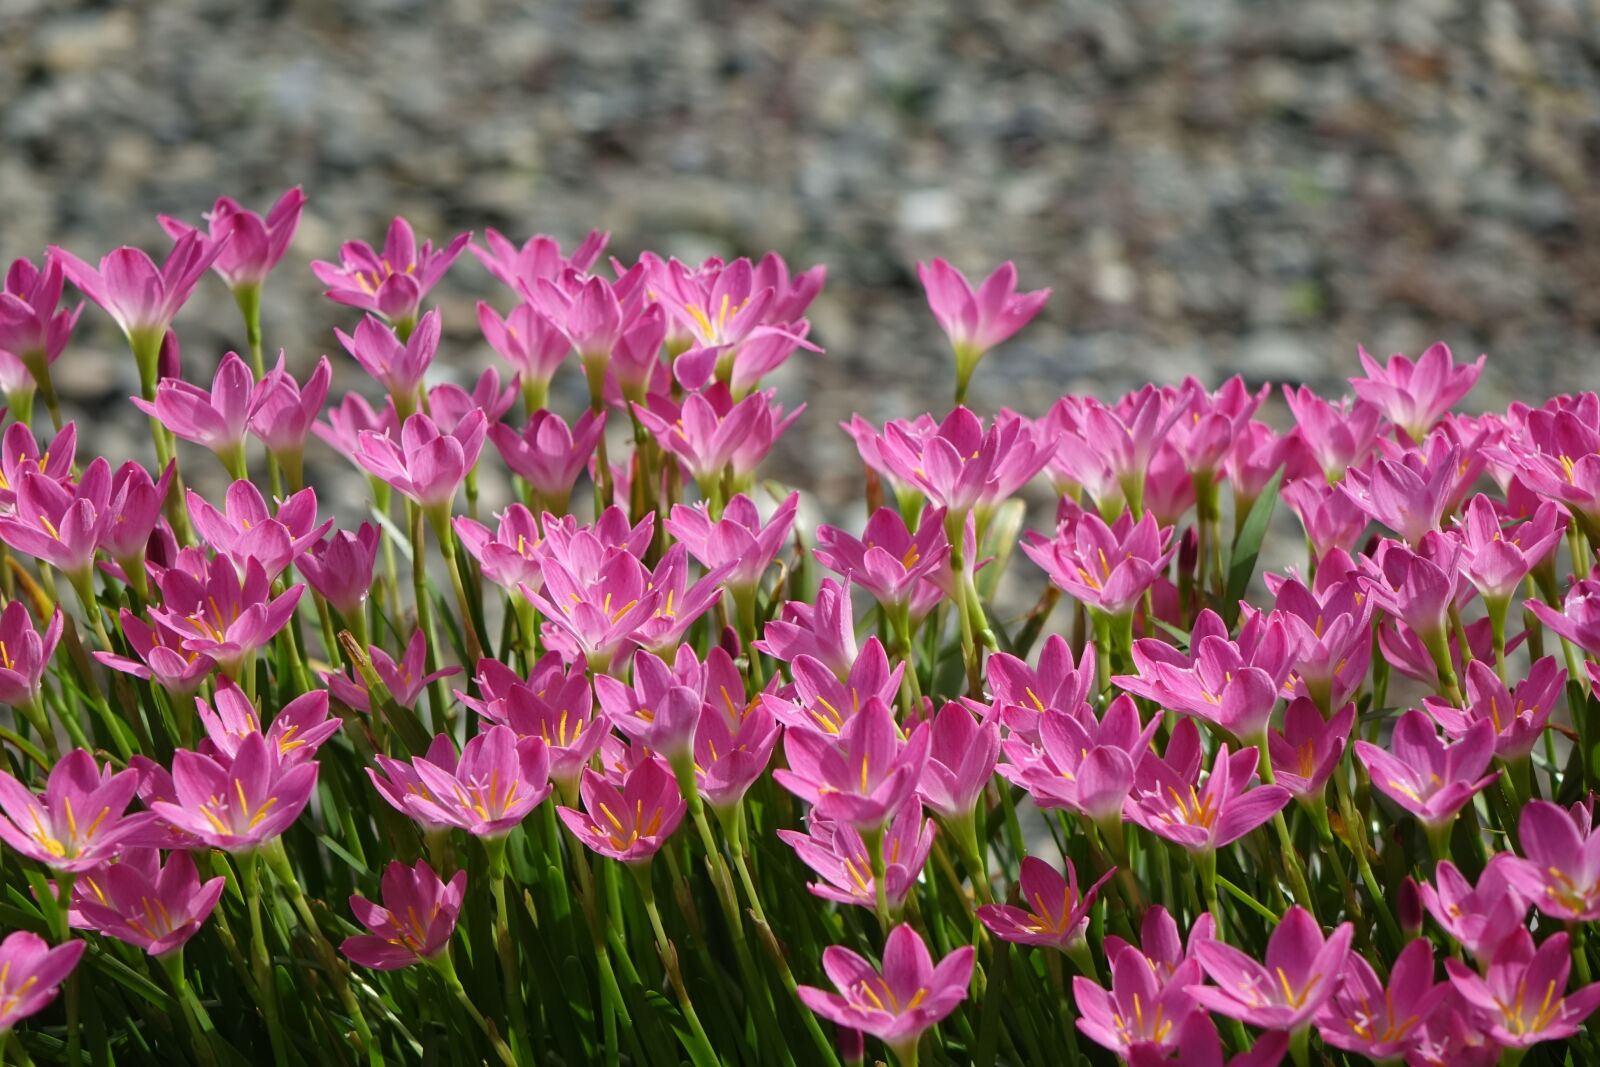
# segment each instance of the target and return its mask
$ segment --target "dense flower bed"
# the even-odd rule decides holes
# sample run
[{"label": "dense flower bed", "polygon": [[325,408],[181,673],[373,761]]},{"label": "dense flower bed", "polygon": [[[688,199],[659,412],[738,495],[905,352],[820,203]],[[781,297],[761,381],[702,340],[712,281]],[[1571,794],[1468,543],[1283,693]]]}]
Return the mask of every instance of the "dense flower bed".
[{"label": "dense flower bed", "polygon": [[[1405,1063],[1597,1062],[1589,923],[1600,917],[1600,837],[1592,828],[1600,681],[1600,399],[1591,393],[1479,416],[1452,414],[1482,370],[1443,349],[1363,363],[1349,399],[1284,388],[1293,426],[1283,433],[1257,418],[1268,388],[1151,385],[1111,403],[1064,395],[1039,418],[962,406],[979,362],[1044,305],[1005,264],[976,287],[941,260],[920,270],[930,306],[952,344],[956,406],[947,416],[846,424],[868,471],[865,529],[798,523],[797,498],[756,479],[763,457],[800,416],[761,381],[808,341],[822,268],[792,274],[778,256],[691,266],[649,255],[599,271],[603,233],[565,254],[552,239],[421,242],[397,219],[380,250],[355,240],[314,269],[331,298],[366,314],[337,340],[377,387],[329,401],[332,363],[264,359],[260,290],[288,249],[304,201],[295,189],[262,217],[219,199],[204,230],[164,218],[175,243],[162,266],[125,247],[92,264],[60,249],[12,265],[0,298],[0,376],[11,410],[0,446],[0,693],[3,722],[0,1026],[18,1062],[383,1063],[841,1064],[886,1054],[898,1062]],[[60,303],[70,281],[122,328],[139,369],[156,466],[81,456],[50,379],[80,316]],[[428,291],[467,249],[510,294],[478,308],[482,334],[507,365],[468,389],[428,382],[442,339]],[[249,358],[229,353],[205,387],[185,379],[172,322],[213,271],[241,309]],[[335,529],[305,477],[311,435],[369,476],[373,522]],[[1280,499],[1305,533],[1301,565],[1255,577]],[[575,355],[592,401],[582,413],[549,411],[550,382]],[[520,500],[480,508],[477,471],[498,453]],[[220,501],[183,488],[206,449],[233,481]],[[1058,500],[1030,531],[1021,490],[1043,476]],[[1030,611],[996,608],[1004,572],[1039,591]]]}]

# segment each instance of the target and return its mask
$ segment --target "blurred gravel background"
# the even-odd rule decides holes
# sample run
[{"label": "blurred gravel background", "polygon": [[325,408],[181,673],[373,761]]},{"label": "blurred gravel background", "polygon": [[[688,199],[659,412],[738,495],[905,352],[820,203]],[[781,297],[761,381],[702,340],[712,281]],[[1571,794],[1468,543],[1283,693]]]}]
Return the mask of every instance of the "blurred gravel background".
[{"label": "blurred gravel background", "polygon": [[[123,242],[164,250],[155,212],[195,219],[223,192],[262,210],[284,186],[303,184],[311,202],[295,249],[268,287],[267,339],[303,371],[356,316],[323,300],[305,264],[352,235],[376,242],[396,212],[436,239],[490,224],[519,238],[537,229],[571,240],[591,226],[609,229],[623,259],[646,247],[688,258],[779,250],[796,266],[827,262],[830,281],[812,316],[825,357],[798,356],[780,381],[787,399],[811,404],[772,469],[837,503],[858,481],[852,448],[830,425],[857,409],[875,419],[948,406],[952,370],[914,278],[915,261],[941,253],[972,273],[1015,257],[1025,286],[1056,290],[1042,318],[988,359],[973,388],[977,408],[1008,404],[1037,415],[1065,389],[1112,393],[1149,377],[1310,381],[1330,388],[1354,369],[1358,342],[1383,355],[1444,339],[1463,357],[1491,353],[1478,403],[1591,386],[1600,300],[1600,4],[1583,0],[1058,0],[888,0],[565,2],[521,6],[496,0],[166,0],[129,3],[0,0],[0,256],[37,255],[52,241],[92,258]],[[96,422],[89,443],[114,455],[146,446],[129,405],[110,406],[136,388],[133,365],[103,315],[91,308],[58,374],[72,400],[119,417]],[[475,261],[464,256],[442,290],[452,363],[464,374],[487,360],[470,307],[480,295],[510,305]],[[213,278],[178,321],[192,378],[243,340],[231,302]]]}]

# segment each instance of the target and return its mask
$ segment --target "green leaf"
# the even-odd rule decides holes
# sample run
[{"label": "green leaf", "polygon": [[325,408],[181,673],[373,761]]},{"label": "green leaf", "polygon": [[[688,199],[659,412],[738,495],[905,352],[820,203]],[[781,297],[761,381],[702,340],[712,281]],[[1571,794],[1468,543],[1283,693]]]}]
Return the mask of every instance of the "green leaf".
[{"label": "green leaf", "polygon": [[1252,505],[1232,545],[1222,616],[1231,630],[1239,615],[1239,602],[1243,598],[1255,569],[1260,549],[1276,505],[1285,468],[1279,467]]}]

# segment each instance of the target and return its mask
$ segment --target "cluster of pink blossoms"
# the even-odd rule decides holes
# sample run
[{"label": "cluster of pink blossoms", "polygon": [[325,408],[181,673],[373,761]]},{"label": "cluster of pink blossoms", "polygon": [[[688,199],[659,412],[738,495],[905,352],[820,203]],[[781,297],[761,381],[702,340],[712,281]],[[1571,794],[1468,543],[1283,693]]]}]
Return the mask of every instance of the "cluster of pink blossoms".
[{"label": "cluster of pink blossoms", "polygon": [[[1010,263],[975,286],[942,259],[918,270],[954,357],[957,404],[947,415],[844,424],[869,472],[865,526],[805,525],[799,499],[757,479],[758,466],[801,413],[762,381],[797,352],[817,353],[806,314],[824,279],[779,259],[602,261],[605,233],[565,254],[554,239],[459,235],[437,248],[397,218],[380,249],[355,240],[312,268],[334,301],[366,314],[335,339],[373,388],[330,398],[336,358],[265,360],[260,291],[289,250],[305,199],[294,189],[262,217],[224,197],[201,228],[163,218],[175,244],[162,266],[126,247],[93,264],[60,249],[12,265],[0,295],[0,380],[11,414],[0,440],[0,705],[0,821],[13,932],[0,946],[0,1032],[13,1047],[77,1062],[87,1016],[131,991],[162,1024],[115,1039],[152,1050],[171,1039],[206,1064],[269,1048],[274,1062],[397,1062],[456,1038],[503,1062],[863,1063],[869,1036],[901,1062],[1078,1062],[1496,1064],[1544,1044],[1550,1062],[1593,1063],[1600,1043],[1585,1025],[1600,1001],[1586,926],[1600,919],[1600,837],[1591,820],[1600,741],[1600,401],[1593,393],[1473,416],[1454,413],[1483,370],[1444,349],[1362,362],[1350,398],[1262,386],[1148,385],[1112,402],[1067,395],[1033,414],[964,406],[979,361],[1041,311],[1049,291],[1020,292]],[[136,358],[155,464],[83,456],[50,377],[81,319],[61,302],[68,281],[111,316]],[[501,363],[462,387],[431,290],[469,249],[503,290],[476,324]],[[199,385],[186,378],[174,320],[210,271],[237,299],[248,343]],[[335,529],[307,478],[333,454],[369,477],[373,522]],[[232,483],[218,502],[183,487],[192,445],[212,454]],[[1305,541],[1301,563],[1252,580],[1273,523]],[[576,357],[590,403],[570,419],[549,408],[552,378]],[[515,496],[480,504],[479,470],[498,453]],[[1030,610],[1004,608],[1017,577],[1040,585]]]}]

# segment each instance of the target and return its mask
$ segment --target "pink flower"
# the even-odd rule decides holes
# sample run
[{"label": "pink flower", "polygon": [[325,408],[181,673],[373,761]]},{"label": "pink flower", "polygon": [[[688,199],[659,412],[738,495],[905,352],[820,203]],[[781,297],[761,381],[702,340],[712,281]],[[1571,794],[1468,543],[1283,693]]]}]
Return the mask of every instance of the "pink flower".
[{"label": "pink flower", "polygon": [[896,509],[881,507],[869,518],[860,540],[838,526],[818,525],[814,553],[821,564],[869,593],[888,610],[902,610],[908,606],[920,583],[950,568],[951,547],[944,529],[944,513],[938,509],[925,510],[914,535]]},{"label": "pink flower", "polygon": [[[814,815],[807,819],[807,833],[779,829],[777,836],[794,849],[798,858],[824,880],[807,884],[809,892],[825,900],[872,909],[876,907],[876,888],[870,854],[858,830]],[[924,818],[921,802],[914,796],[893,819],[885,832],[883,841],[885,901],[891,913],[898,915],[921,874],[936,835],[934,821]]]},{"label": "pink flower", "polygon": [[325,443],[353,462],[359,447],[360,433],[370,431],[391,437],[399,436],[400,423],[392,397],[380,414],[359,393],[349,392],[327,412],[328,421],[315,423],[311,430]]},{"label": "pink flower", "polygon": [[141,777],[134,769],[112,773],[109,767],[101,768],[90,753],[80,747],[61,757],[50,771],[43,794],[36,795],[10,775],[0,771],[0,840],[21,854],[58,872],[79,873],[93,868],[118,855],[128,837],[141,831],[151,818],[146,813],[124,814]]},{"label": "pink flower", "polygon": [[1313,589],[1292,578],[1280,581],[1273,590],[1276,604],[1267,619],[1283,625],[1291,653],[1293,691],[1312,697],[1320,707],[1335,708],[1352,699],[1365,681],[1371,657],[1371,603],[1343,552],[1328,555],[1319,564]]},{"label": "pink flower", "polygon": [[473,242],[468,249],[499,282],[513,290],[519,289],[519,282],[532,287],[540,279],[555,281],[571,271],[582,273],[589,271],[604,249],[610,235],[603,231],[591,230],[569,255],[563,255],[558,240],[543,234],[533,234],[520,247],[493,228],[486,228],[484,235],[485,248]]},{"label": "pink flower", "polygon": [[764,525],[754,502],[741,492],[728,501],[719,519],[712,521],[705,506],[675,505],[666,524],[667,531],[684,544],[696,561],[709,570],[723,569],[723,582],[731,590],[752,591],[784,548],[793,525],[800,494],[793,493],[783,501]]},{"label": "pink flower", "polygon": [[1370,964],[1358,953],[1348,955],[1343,976],[1332,999],[1326,1001],[1314,1019],[1319,1033],[1327,1044],[1380,1062],[1398,1059],[1410,1050],[1420,1030],[1452,993],[1449,982],[1435,982],[1435,963],[1432,943],[1421,937],[1408,943],[1394,962],[1386,988]]},{"label": "pink flower", "polygon": [[1301,697],[1290,703],[1285,713],[1283,729],[1268,730],[1267,741],[1276,783],[1287,789],[1297,801],[1314,802],[1321,799],[1326,785],[1340,761],[1351,738],[1356,715],[1355,703],[1346,703],[1326,721],[1314,701]]},{"label": "pink flower", "polygon": [[1187,1020],[1197,1012],[1191,985],[1200,978],[1199,964],[1191,960],[1180,963],[1170,978],[1163,980],[1140,951],[1125,947],[1111,956],[1111,987],[1109,991],[1087,977],[1073,977],[1072,987],[1078,1012],[1077,1029],[1094,1042],[1128,1060],[1135,1055],[1150,1055],[1158,1059],[1177,1048]]},{"label": "pink flower", "polygon": [[433,738],[423,756],[408,761],[396,759],[381,753],[375,755],[376,768],[367,768],[369,778],[381,796],[394,808],[411,818],[428,831],[450,830],[455,824],[453,817],[434,801],[430,786],[426,784],[417,769],[418,763],[425,761],[446,774],[453,774],[459,759],[455,743],[450,734],[439,734]]},{"label": "pink flower", "polygon": [[1551,715],[1564,694],[1567,674],[1553,655],[1534,662],[1527,677],[1509,690],[1491,666],[1481,660],[1472,660],[1466,667],[1467,705],[1460,710],[1437,698],[1424,698],[1424,707],[1450,738],[1459,739],[1465,736],[1478,721],[1486,721],[1492,726],[1495,738],[1495,755],[1508,763],[1527,758],[1542,736]]},{"label": "pink flower", "polygon": [[708,652],[705,667],[707,700],[702,704],[694,738],[693,762],[698,790],[714,810],[725,811],[733,809],[765,771],[780,733],[776,720],[766,704],[758,699],[747,702],[738,669],[726,650],[716,646]]},{"label": "pink flower", "polygon": [[76,422],[69,422],[42,450],[29,425],[22,422],[11,422],[0,439],[0,503],[8,508],[14,507],[17,489],[26,473],[40,474],[67,487],[73,482],[76,455],[77,433]]},{"label": "pink flower", "polygon": [[363,318],[352,336],[336,329],[336,335],[345,349],[372,378],[384,387],[400,412],[408,415],[415,411],[421,394],[424,378],[436,355],[440,338],[441,324],[439,312],[433,309],[422,316],[415,328],[403,342],[393,329],[370,316]]},{"label": "pink flower", "polygon": [[1201,782],[1198,732],[1191,719],[1181,719],[1163,758],[1148,753],[1137,764],[1135,786],[1126,803],[1126,818],[1194,853],[1208,853],[1229,844],[1267,822],[1290,801],[1289,790],[1277,785],[1249,788],[1260,752],[1251,747],[1232,753],[1226,743],[1218,748],[1210,774]]},{"label": "pink flower", "polygon": [[1023,552],[1044,570],[1052,582],[1092,609],[1112,618],[1129,614],[1163,570],[1175,550],[1171,529],[1161,530],[1151,514],[1136,522],[1126,513],[1110,526],[1093,513],[1083,512],[1075,522],[1063,523],[1051,539],[1031,531],[1022,544]]},{"label": "pink flower", "polygon": [[[547,396],[549,382],[572,350],[571,342],[559,328],[531,304],[520,304],[502,319],[489,304],[480,301],[477,306],[480,330],[491,348],[507,362],[520,378],[525,389],[531,389],[536,402]],[[537,403],[530,406],[543,407]]]},{"label": "pink flower", "polygon": [[559,281],[545,278],[519,284],[520,291],[566,338],[579,357],[591,380],[591,396],[622,334],[638,310],[637,275],[626,276],[614,283],[596,276],[582,276],[569,272],[562,275]]},{"label": "pink flower", "polygon": [[354,460],[368,473],[385,481],[428,512],[447,512],[465,478],[477,463],[486,431],[486,422],[481,410],[467,416],[451,433],[445,434],[429,416],[419,412],[406,419],[398,441],[371,431],[361,431]]},{"label": "pink flower", "polygon": [[[282,194],[269,210],[265,218],[244,208],[232,198],[219,196],[211,212],[205,215],[211,241],[221,248],[211,266],[230,288],[236,290],[260,285],[286,253],[298,226],[305,202],[303,191],[297,186]],[[173,217],[162,215],[158,219],[170,237],[177,241],[198,230]]]},{"label": "pink flower", "polygon": [[[1106,934],[1103,947],[1106,958],[1114,963],[1120,954],[1131,949],[1155,976],[1160,987],[1177,985],[1180,989],[1199,976],[1199,964],[1193,960],[1198,945],[1216,938],[1215,919],[1206,911],[1194,920],[1186,941],[1181,937],[1175,919],[1161,905],[1154,905],[1146,911],[1140,926],[1138,946],[1130,945],[1115,935]],[[1185,963],[1193,963],[1189,971],[1194,978],[1187,978],[1181,973]]]},{"label": "pink flower", "polygon": [[1571,922],[1588,922],[1600,917],[1600,835],[1592,831],[1588,809],[1580,805],[1570,811],[1548,801],[1532,801],[1523,807],[1519,821],[1519,836],[1523,858],[1506,861],[1505,879],[1544,914]]},{"label": "pink flower", "polygon": [[173,756],[172,779],[175,796],[174,801],[156,800],[150,806],[153,812],[176,829],[194,836],[207,846],[234,853],[249,852],[282,834],[300,816],[315,789],[318,767],[315,761],[281,765],[262,734],[250,734],[242,740],[229,764],[192,751],[180,750]]},{"label": "pink flower", "polygon": [[42,269],[37,268],[26,258],[13,260],[0,288],[0,350],[10,354],[23,363],[37,379],[48,376],[48,368],[64,350],[82,310],[82,303],[71,309],[57,309],[63,289],[64,278],[60,258],[47,255]]},{"label": "pink flower", "polygon": [[210,391],[173,377],[162,379],[156,390],[153,403],[134,396],[132,403],[181,439],[202,445],[215,453],[231,471],[244,462],[243,448],[252,408],[255,380],[248,366],[235,352],[224,356],[214,376]]},{"label": "pink flower", "polygon": [[156,848],[132,849],[116,861],[83,877],[74,896],[75,909],[86,928],[138,947],[157,959],[181,949],[209,918],[226,887],[226,877],[218,876],[201,883],[189,853],[174,850],[163,867]]},{"label": "pink flower", "polygon": [[958,392],[963,394],[976,366],[986,352],[1010,337],[1037,315],[1049,297],[1050,289],[1018,293],[1016,267],[1010,260],[1000,265],[975,289],[961,272],[942,259],[936,257],[931,264],[918,263],[917,271],[933,314],[955,350],[957,362]]},{"label": "pink flower", "polygon": [[[1527,600],[1526,607],[1545,626],[1591,655],[1600,655],[1600,579],[1584,578],[1575,582],[1567,592],[1560,611],[1538,600]],[[0,520],[0,537],[4,531],[4,520]]]},{"label": "pink flower", "polygon": [[1436,533],[1431,533],[1422,539],[1418,552],[1399,542],[1383,540],[1374,558],[1362,561],[1361,582],[1374,607],[1402,620],[1426,642],[1442,637],[1447,626],[1449,608],[1456,602],[1458,589],[1461,585],[1458,566],[1459,551],[1454,542]]},{"label": "pink flower", "polygon": [[162,472],[159,480],[153,480],[143,466],[133,461],[126,462],[115,472],[106,508],[110,516],[101,534],[99,547],[121,566],[125,579],[142,588],[145,566],[145,559],[152,535],[163,520],[162,508],[177,469],[175,459]]},{"label": "pink flower", "polygon": [[1371,521],[1366,511],[1338,485],[1327,485],[1313,479],[1301,479],[1284,484],[1281,491],[1282,498],[1298,517],[1317,557],[1324,557],[1336,550],[1347,553],[1354,550]]},{"label": "pink flower", "polygon": [[700,667],[691,648],[684,646],[679,649],[675,665],[672,669],[655,656],[643,651],[636,652],[632,659],[632,687],[604,674],[594,678],[595,694],[609,722],[630,738],[661,754],[675,769],[692,756],[702,700],[695,684],[700,678]]},{"label": "pink flower", "polygon": [[87,947],[87,942],[73,940],[52,949],[44,939],[29,931],[17,930],[9,934],[0,945],[0,1033],[8,1033],[19,1022],[37,1013],[54,1001],[62,983],[74,969]]},{"label": "pink flower", "polygon": [[[329,716],[329,699],[326,691],[314,690],[297,697],[281,708],[264,734],[275,766],[282,769],[314,760],[318,748],[343,726],[341,721]],[[241,745],[248,737],[263,734],[260,718],[253,703],[233,681],[223,681],[216,689],[215,709],[202,699],[195,699],[196,710],[208,736],[198,749],[202,753],[226,763],[236,759]]]},{"label": "pink flower", "polygon": [[179,238],[159,270],[147,254],[137,249],[121,246],[101,259],[99,269],[58,247],[52,246],[48,254],[59,262],[68,279],[108,313],[136,348],[159,343],[179,309],[187,300],[202,277],[226,245],[192,232]]},{"label": "pink flower", "polygon": [[1112,701],[1099,721],[1090,710],[1067,712],[1051,709],[1037,715],[1035,740],[1029,741],[1015,733],[1002,744],[1009,762],[997,768],[1002,777],[1026,789],[1041,808],[1067,807],[1102,825],[1121,822],[1126,801],[1135,784],[1135,771],[1160,723],[1159,715],[1142,725],[1133,699],[1125,693]]},{"label": "pink flower", "polygon": [[1016,492],[1045,466],[1053,453],[1028,420],[1003,410],[986,430],[978,417],[965,407],[957,407],[932,431],[924,434],[915,425],[896,420],[887,423],[875,449],[887,472],[921,492],[935,506],[946,510],[948,524],[980,506],[994,507]]},{"label": "pink flower", "polygon": [[344,617],[350,619],[360,612],[373,584],[373,572],[381,535],[378,527],[364,522],[356,531],[334,530],[330,539],[315,543],[295,561],[297,568],[308,584]]},{"label": "pink flower", "polygon": [[135,660],[107,651],[94,651],[95,659],[109,668],[155,682],[175,698],[185,697],[194,693],[218,665],[211,657],[188,649],[184,634],[159,622],[149,625],[123,607],[119,614],[121,629],[130,647],[139,658]]},{"label": "pink flower", "polygon": [[452,521],[457,537],[470,555],[479,562],[484,577],[510,594],[515,594],[522,584],[536,591],[542,583],[540,560],[537,550],[542,540],[542,534],[533,513],[521,504],[512,503],[500,514],[496,530],[492,532],[484,525],[466,516],[457,516]]},{"label": "pink flower", "polygon": [[688,809],[671,771],[657,758],[646,758],[624,774],[620,789],[592,770],[584,769],[579,789],[584,811],[562,806],[556,812],[575,837],[597,854],[631,864],[647,863],[677,828]]},{"label": "pink flower", "polygon": [[651,395],[648,406],[633,405],[639,419],[663,450],[681,460],[704,491],[727,475],[741,489],[778,439],[806,407],[802,405],[786,415],[782,406],[774,402],[775,390],[758,391],[734,402],[727,388],[718,384],[701,393],[690,393],[679,407],[670,398]]},{"label": "pink flower", "polygon": [[[426,671],[427,635],[418,628],[413,633],[402,656],[398,662],[383,649],[375,645],[368,649],[372,666],[396,702],[403,707],[412,708],[428,685],[438,679],[461,674],[460,666],[448,666],[432,672]],[[358,673],[327,672],[323,676],[335,698],[352,709],[368,713],[372,711],[370,698],[363,677]]]},{"label": "pink flower", "polygon": [[463,901],[468,872],[460,869],[446,884],[424,860],[411,867],[394,860],[386,868],[381,881],[382,906],[356,894],[348,899],[353,914],[372,933],[348,937],[341,943],[341,951],[356,964],[379,970],[395,970],[420,962],[432,961],[447,951]]},{"label": "pink flower", "polygon": [[280,350],[278,364],[255,386],[248,423],[250,432],[263,442],[269,451],[296,470],[305,442],[325,404],[331,379],[331,365],[326,356],[322,356],[302,387],[285,368],[284,353]]},{"label": "pink flower", "polygon": [[1309,449],[1330,484],[1338,482],[1348,468],[1361,464],[1372,450],[1382,416],[1379,408],[1363,399],[1342,398],[1336,403],[1323,399],[1305,385],[1293,391],[1286,384],[1283,388],[1284,398],[1295,420],[1296,432]]},{"label": "pink flower", "polygon": [[958,703],[947,703],[931,723],[929,753],[918,787],[919,794],[935,812],[944,817],[954,819],[970,816],[991,779],[1000,748],[999,726],[996,722],[977,723],[967,708]]},{"label": "pink flower", "polygon": [[873,698],[841,729],[837,739],[809,730],[788,730],[784,739],[788,768],[773,771],[776,783],[810,803],[821,817],[847,823],[863,833],[871,833],[886,825],[912,795],[921,776],[930,744],[929,727],[920,725],[905,741],[900,740],[892,713],[886,704]]},{"label": "pink flower", "polygon": [[13,514],[0,516],[0,539],[16,551],[45,561],[76,581],[87,579],[103,530],[114,520],[108,509],[112,477],[105,458],[97,457],[86,469],[77,486],[69,489],[42,474],[26,471],[18,488]]},{"label": "pink flower", "polygon": [[833,1022],[871,1035],[885,1042],[903,1062],[921,1035],[951,1013],[966,998],[973,971],[974,949],[966,945],[953,951],[935,966],[924,942],[910,925],[899,925],[886,938],[881,975],[866,959],[841,946],[831,946],[823,951],[823,968],[841,996],[808,986],[800,986],[796,994],[809,1009]]},{"label": "pink flower", "polygon": [[977,909],[978,918],[999,938],[1013,943],[1055,948],[1065,951],[1073,945],[1083,943],[1086,937],[1089,915],[1101,887],[1115,872],[1115,868],[1110,869],[1081,895],[1072,861],[1067,860],[1065,878],[1049,864],[1033,856],[1022,859],[1020,871],[1020,897],[1028,908],[1005,905],[985,905]]},{"label": "pink flower", "polygon": [[292,617],[305,587],[298,584],[272,599],[270,582],[258,561],[248,560],[242,576],[226,557],[218,557],[205,564],[203,579],[176,567],[163,572],[157,580],[165,605],[149,609],[152,618],[181,636],[186,650],[207,655],[230,674],[238,670],[246,658],[269,642]]},{"label": "pink flower", "polygon": [[340,264],[314,260],[310,269],[329,289],[326,294],[331,300],[372,312],[405,329],[416,323],[421,300],[443,276],[471,238],[470,232],[457,235],[446,247],[435,253],[430,240],[417,245],[412,228],[403,218],[396,218],[391,222],[381,254],[362,241],[349,241],[340,247]]},{"label": "pink flower", "polygon": [[1077,716],[1087,703],[1096,678],[1095,650],[1092,644],[1085,644],[1081,660],[1075,663],[1071,648],[1063,636],[1055,633],[1046,639],[1041,650],[1037,671],[1023,661],[1005,652],[994,653],[986,661],[987,679],[993,695],[992,714],[997,715],[1009,730],[1030,741],[1038,740],[1041,715],[1051,708]]},{"label": "pink flower", "polygon": [[[1436,887],[1426,882],[1418,882],[1416,889],[1423,905],[1443,930],[1486,967],[1502,943],[1522,927],[1530,905],[1512,882],[1513,867],[1522,862],[1509,853],[1496,853],[1482,872],[1475,888],[1451,861],[1440,861],[1435,872]],[[1543,880],[1534,872],[1538,884],[1543,890]]]},{"label": "pink flower", "polygon": [[1482,977],[1455,959],[1444,962],[1451,983],[1489,1038],[1506,1048],[1525,1049],[1540,1042],[1571,1038],[1600,1003],[1600,983],[1591,983],[1566,996],[1566,990],[1571,964],[1568,934],[1557,932],[1535,949],[1531,933],[1522,928],[1505,940]]},{"label": "pink flower", "polygon": [[1294,905],[1284,915],[1268,939],[1264,965],[1221,941],[1208,941],[1197,946],[1196,957],[1215,986],[1192,985],[1187,988],[1200,1007],[1266,1030],[1293,1031],[1309,1025],[1338,990],[1350,952],[1354,929],[1350,922],[1340,924],[1326,940],[1315,918],[1303,908]]},{"label": "pink flower", "polygon": [[0,702],[14,707],[25,707],[37,704],[42,692],[43,676],[61,636],[64,623],[62,613],[57,608],[42,633],[36,630],[28,609],[20,598],[8,602],[0,613]]},{"label": "pink flower", "polygon": [[882,643],[875,637],[868,639],[842,679],[820,660],[806,653],[795,655],[790,663],[792,685],[775,693],[762,694],[761,699],[784,725],[791,729],[818,731],[829,736],[837,736],[845,723],[857,715],[872,698],[891,705],[895,700],[905,668],[904,662],[891,667]]},{"label": "pink flower", "polygon": [[223,512],[192,490],[188,491],[187,502],[190,518],[196,532],[209,547],[228,559],[242,572],[252,559],[260,564],[270,581],[275,579],[325,534],[333,525],[332,518],[316,526],[317,502],[315,490],[309,487],[282,501],[274,512],[270,511],[258,488],[250,481],[240,480],[231,483],[225,495]]},{"label": "pink flower", "polygon": [[520,432],[505,424],[496,422],[489,430],[489,434],[508,467],[528,483],[533,492],[536,507],[561,515],[567,512],[571,493],[579,476],[587,467],[604,430],[605,420],[601,414],[586,410],[570,428],[562,417],[545,409],[534,412]]},{"label": "pink flower", "polygon": [[1429,716],[1414,708],[1401,715],[1394,728],[1389,751],[1365,741],[1355,741],[1355,753],[1370,773],[1373,786],[1436,832],[1449,824],[1475,795],[1499,777],[1499,771],[1484,775],[1494,754],[1495,732],[1490,722],[1480,720],[1456,741],[1447,744],[1439,737]]},{"label": "pink flower", "polygon": [[1425,448],[1407,451],[1397,459],[1373,457],[1369,468],[1350,468],[1339,488],[1374,520],[1389,528],[1415,548],[1426,533],[1440,530],[1442,518],[1450,508],[1463,483],[1470,485],[1482,468],[1483,457],[1468,455],[1441,437],[1433,437]]},{"label": "pink flower", "polygon": [[793,662],[799,654],[809,655],[821,662],[841,680],[848,677],[858,656],[854,627],[854,617],[847,588],[830,578],[823,578],[811,604],[791,600],[784,605],[782,617],[766,623],[763,640],[753,643],[756,649],[784,662]]},{"label": "pink flower", "polygon": [[1542,503],[1531,520],[1507,527],[1496,504],[1481,493],[1469,502],[1457,534],[1462,547],[1462,573],[1487,601],[1504,603],[1512,597],[1523,580],[1548,557],[1559,543],[1566,528],[1566,517],[1558,506],[1549,502]]},{"label": "pink flower", "polygon": [[436,762],[435,747],[431,747],[427,756],[412,759],[413,772],[423,789],[406,795],[401,810],[426,824],[455,826],[479,837],[498,838],[512,831],[550,794],[548,753],[538,738],[519,738],[509,727],[495,726],[467,741],[457,761],[452,746],[445,746],[450,762]]},{"label": "pink flower", "polygon": [[1358,396],[1380,410],[1414,441],[1420,442],[1435,423],[1473,387],[1481,373],[1486,357],[1482,356],[1473,364],[1454,364],[1449,348],[1441,342],[1428,347],[1415,363],[1400,353],[1392,355],[1386,366],[1381,365],[1362,348],[1357,350],[1368,377],[1349,379]]}]

